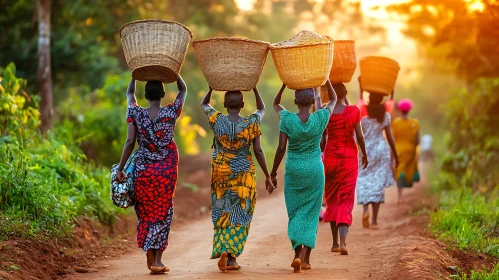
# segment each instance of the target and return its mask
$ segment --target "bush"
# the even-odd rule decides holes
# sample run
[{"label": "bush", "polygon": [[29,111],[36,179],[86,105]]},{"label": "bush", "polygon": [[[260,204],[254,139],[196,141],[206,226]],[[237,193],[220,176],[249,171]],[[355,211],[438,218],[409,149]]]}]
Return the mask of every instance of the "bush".
[{"label": "bush", "polygon": [[73,143],[70,129],[60,127],[43,138],[38,132],[39,118],[36,100],[30,98],[23,90],[26,85],[25,81],[15,77],[15,66],[11,63],[3,73],[0,104],[0,119],[2,131],[0,139],[0,205],[0,234],[1,238],[24,237],[38,235],[59,236],[67,234],[74,225],[78,216],[89,216],[109,225],[114,222],[117,213],[123,211],[114,207],[109,197],[109,171],[95,166],[87,161],[82,151]]}]

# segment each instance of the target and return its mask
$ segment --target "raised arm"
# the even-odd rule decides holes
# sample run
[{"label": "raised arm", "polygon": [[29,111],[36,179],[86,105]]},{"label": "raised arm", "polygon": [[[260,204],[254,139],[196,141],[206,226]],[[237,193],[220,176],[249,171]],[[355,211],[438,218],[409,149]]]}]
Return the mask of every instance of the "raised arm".
[{"label": "raised arm", "polygon": [[286,87],[287,86],[283,83],[282,87],[280,89],[274,98],[273,103],[273,107],[274,109],[278,114],[285,109],[280,103],[281,101],[282,94],[284,91]]},{"label": "raised arm", "polygon": [[399,163],[398,158],[397,152],[396,151],[394,139],[391,128],[391,125],[389,124],[384,128],[387,139],[388,142],[391,149],[392,154],[395,161],[395,167],[397,167]]},{"label": "raised arm", "polygon": [[315,111],[320,110],[322,106],[322,102],[320,92],[320,87],[316,88],[314,88],[315,104]]},{"label": "raised arm", "polygon": [[136,102],[135,92],[136,90],[136,82],[134,78],[130,78],[132,79],[130,80],[126,94],[127,98],[127,105],[135,104]]},{"label": "raised arm", "polygon": [[276,175],[277,177],[277,171],[284,156],[286,151],[287,146],[288,136],[284,132],[280,132],[279,141],[279,142],[275,155],[274,159],[273,168],[270,174],[272,182],[274,186],[274,188],[277,188],[277,180]]},{"label": "raised arm", "polygon": [[261,146],[261,137],[259,136],[253,140],[253,148],[255,156],[262,170],[266,177],[266,188],[270,195],[274,189],[274,185],[272,184],[266,161],[265,155]]},{"label": "raised arm", "polygon": [[330,81],[328,80],[326,83],[326,84],[328,91],[328,96],[330,100],[326,105],[325,108],[329,108],[330,112],[332,113],[336,104],[337,100],[337,96],[335,91],[334,90]]},{"label": "raised arm", "polygon": [[180,75],[179,74],[177,81],[178,92],[176,98],[177,99],[181,101],[182,107],[185,103],[185,101],[187,93],[187,87],[184,81]]},{"label": "raised arm", "polygon": [[358,77],[359,89],[359,100],[362,100],[363,98],[363,90],[361,82],[361,76]]},{"label": "raised arm", "polygon": [[212,106],[210,104],[211,96],[213,89],[212,91],[211,87],[210,87],[208,92],[206,93],[201,102],[201,106],[204,112],[205,112],[210,109],[212,109]]},{"label": "raised arm", "polygon": [[257,111],[256,110],[255,114],[259,115],[260,119],[260,121],[263,117],[265,112],[265,106],[260,94],[259,93],[256,87],[253,90],[253,91],[255,95]]},{"label": "raised arm", "polygon": [[363,133],[363,132],[360,121],[355,126],[355,132],[358,146],[360,147],[362,154],[362,163],[364,170],[368,165],[368,159],[365,144],[365,139]]},{"label": "raised arm", "polygon": [[345,96],[344,99],[346,105],[350,105],[351,104],[347,96]]}]

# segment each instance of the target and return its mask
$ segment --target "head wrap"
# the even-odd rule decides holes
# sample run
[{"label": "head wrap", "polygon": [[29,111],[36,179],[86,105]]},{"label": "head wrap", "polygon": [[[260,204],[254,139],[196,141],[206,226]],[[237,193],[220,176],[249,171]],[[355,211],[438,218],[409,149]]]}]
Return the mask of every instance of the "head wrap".
[{"label": "head wrap", "polygon": [[406,98],[401,100],[400,100],[397,105],[399,110],[403,112],[407,113],[413,108],[413,104],[411,100]]},{"label": "head wrap", "polygon": [[295,90],[295,99],[298,104],[312,104],[314,99],[315,93],[314,89],[312,88],[309,88],[305,89]]}]

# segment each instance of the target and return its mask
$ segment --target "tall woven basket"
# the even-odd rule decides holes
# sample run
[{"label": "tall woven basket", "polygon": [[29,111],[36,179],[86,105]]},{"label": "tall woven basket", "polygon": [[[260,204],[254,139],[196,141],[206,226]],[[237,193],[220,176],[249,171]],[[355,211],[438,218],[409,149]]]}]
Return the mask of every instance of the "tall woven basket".
[{"label": "tall woven basket", "polygon": [[155,20],[140,20],[125,24],[120,30],[121,39],[126,60],[134,78],[143,81],[159,80],[165,83],[174,82],[177,78],[185,58],[188,46],[192,37],[191,31],[185,26],[179,23],[173,21]]},{"label": "tall woven basket", "polygon": [[399,64],[396,61],[386,57],[376,56],[369,56],[360,60],[361,83],[363,90],[367,91],[370,93],[376,93],[384,95],[390,95],[394,88],[400,68]]},{"label": "tall woven basket", "polygon": [[263,70],[269,48],[269,42],[257,41],[239,38],[226,38],[222,37],[195,41],[193,43],[198,62],[205,77],[210,87],[215,90],[220,91],[248,91],[253,89],[257,84]]},{"label": "tall woven basket", "polygon": [[332,84],[345,83],[350,82],[355,71],[357,63],[356,61],[355,42],[354,40],[335,40],[334,45],[334,51],[333,62],[329,78]]},{"label": "tall woven basket", "polygon": [[331,37],[324,36],[308,31],[302,31],[296,36],[289,40],[273,44],[270,47],[276,69],[280,78],[289,88],[297,90],[298,89],[313,88],[323,85],[329,77],[333,61],[334,41]]}]

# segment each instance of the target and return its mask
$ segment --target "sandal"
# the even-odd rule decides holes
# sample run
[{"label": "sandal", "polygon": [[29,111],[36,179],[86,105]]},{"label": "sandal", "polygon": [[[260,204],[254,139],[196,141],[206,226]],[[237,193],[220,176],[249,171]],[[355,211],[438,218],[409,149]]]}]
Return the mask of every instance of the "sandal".
[{"label": "sandal", "polygon": [[362,224],[364,228],[368,228],[370,227],[369,218],[369,213],[367,212],[366,211],[363,215],[362,220]]},{"label": "sandal", "polygon": [[163,266],[160,267],[156,266],[152,266],[150,267],[151,273],[149,274],[164,274],[164,273],[169,271],[169,269],[167,267]]},{"label": "sandal", "polygon": [[301,259],[299,258],[295,258],[290,266],[294,268],[294,273],[296,273],[300,271],[301,267]]},{"label": "sandal", "polygon": [[304,270],[310,270],[311,268],[311,264],[301,264],[301,269]]},{"label": "sandal", "polygon": [[331,247],[331,252],[341,252],[340,247]]},{"label": "sandal", "polygon": [[241,266],[239,265],[235,265],[237,266],[227,266],[226,269],[229,270],[240,270],[241,268]]},{"label": "sandal", "polygon": [[218,262],[218,268],[221,270],[219,271],[225,272],[227,269],[227,258],[228,254],[227,252],[223,252],[220,257],[219,261]]}]

